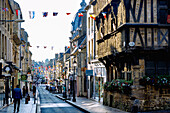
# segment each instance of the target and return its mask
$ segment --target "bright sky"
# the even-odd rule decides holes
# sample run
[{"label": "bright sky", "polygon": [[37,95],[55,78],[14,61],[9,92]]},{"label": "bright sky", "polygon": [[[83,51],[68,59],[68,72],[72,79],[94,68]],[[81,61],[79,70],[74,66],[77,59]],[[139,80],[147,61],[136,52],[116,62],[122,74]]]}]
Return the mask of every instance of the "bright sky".
[{"label": "bright sky", "polygon": [[[23,27],[28,34],[28,40],[30,43],[32,47],[30,47],[30,51],[32,52],[33,56],[32,55],[32,60],[40,61],[44,61],[46,58],[50,59],[55,57],[55,53],[64,52],[64,48],[65,46],[69,46],[69,37],[71,37],[71,32],[70,34],[71,28],[71,23],[73,20],[76,13],[80,8],[80,4],[83,0],[14,0],[20,5],[23,17],[23,19],[26,21],[20,25]],[[35,11],[35,17],[34,19],[30,19],[29,15],[29,11]],[[47,17],[43,17],[42,11],[43,12],[48,12],[48,16]],[[53,16],[53,12],[58,12],[58,16]],[[88,4],[90,0],[85,0],[86,4]],[[53,46],[55,47],[52,51],[51,47]],[[66,15],[66,13],[71,13],[70,15]],[[37,46],[41,46],[38,49]],[[44,49],[44,46],[48,47]]]}]

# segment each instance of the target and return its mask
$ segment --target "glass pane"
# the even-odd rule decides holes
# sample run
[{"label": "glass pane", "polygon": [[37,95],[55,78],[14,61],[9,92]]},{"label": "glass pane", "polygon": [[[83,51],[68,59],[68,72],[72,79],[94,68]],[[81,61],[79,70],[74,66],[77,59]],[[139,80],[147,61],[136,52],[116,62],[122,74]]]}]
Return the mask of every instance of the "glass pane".
[{"label": "glass pane", "polygon": [[161,5],[167,5],[167,0],[160,0],[159,3]]},{"label": "glass pane", "polygon": [[146,69],[145,75],[146,74],[147,76],[151,76],[156,74],[154,69]]},{"label": "glass pane", "polygon": [[154,61],[146,61],[145,65],[146,69],[149,68],[154,68],[155,66],[154,65]]},{"label": "glass pane", "polygon": [[159,13],[160,20],[160,24],[166,24],[167,20],[167,10],[163,9],[161,9]]}]

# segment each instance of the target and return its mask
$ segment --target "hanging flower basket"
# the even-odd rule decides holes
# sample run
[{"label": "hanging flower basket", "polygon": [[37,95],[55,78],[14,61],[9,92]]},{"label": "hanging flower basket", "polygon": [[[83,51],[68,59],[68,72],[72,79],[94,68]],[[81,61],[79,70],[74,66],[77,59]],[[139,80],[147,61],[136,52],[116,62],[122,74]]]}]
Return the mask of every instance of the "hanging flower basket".
[{"label": "hanging flower basket", "polygon": [[114,91],[121,93],[127,94],[131,93],[131,89],[130,86],[132,85],[133,81],[129,81],[118,79],[114,80],[110,81],[112,82],[106,82],[104,85],[104,89],[105,91],[116,92]]},{"label": "hanging flower basket", "polygon": [[169,87],[170,85],[170,75],[159,75],[157,76],[145,76],[139,80],[140,85],[147,86],[145,85],[149,85],[157,87]]}]

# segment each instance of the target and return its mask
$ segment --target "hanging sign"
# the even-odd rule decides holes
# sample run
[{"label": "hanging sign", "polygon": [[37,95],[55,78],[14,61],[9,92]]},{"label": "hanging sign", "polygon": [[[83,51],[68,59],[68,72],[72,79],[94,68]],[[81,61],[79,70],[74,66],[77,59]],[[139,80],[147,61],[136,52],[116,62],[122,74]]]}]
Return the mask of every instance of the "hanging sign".
[{"label": "hanging sign", "polygon": [[93,70],[86,70],[86,76],[93,76]]},{"label": "hanging sign", "polygon": [[27,79],[27,75],[21,75],[21,81],[26,81]]}]

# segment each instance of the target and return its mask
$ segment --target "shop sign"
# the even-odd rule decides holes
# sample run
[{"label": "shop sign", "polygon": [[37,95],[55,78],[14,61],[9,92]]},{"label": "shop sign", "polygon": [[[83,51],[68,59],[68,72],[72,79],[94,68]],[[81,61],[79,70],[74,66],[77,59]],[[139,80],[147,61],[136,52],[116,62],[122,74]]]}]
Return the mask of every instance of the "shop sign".
[{"label": "shop sign", "polygon": [[95,77],[96,76],[101,77],[102,76],[106,76],[106,72],[105,68],[94,68]]},{"label": "shop sign", "polygon": [[21,81],[26,81],[27,79],[27,75],[21,75]]},{"label": "shop sign", "polygon": [[93,70],[86,70],[86,76],[93,76]]},{"label": "shop sign", "polygon": [[12,68],[8,65],[6,66],[5,66],[3,70],[7,73],[12,73]]}]

